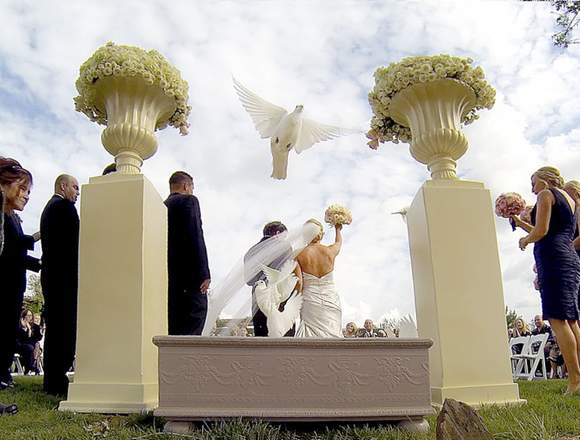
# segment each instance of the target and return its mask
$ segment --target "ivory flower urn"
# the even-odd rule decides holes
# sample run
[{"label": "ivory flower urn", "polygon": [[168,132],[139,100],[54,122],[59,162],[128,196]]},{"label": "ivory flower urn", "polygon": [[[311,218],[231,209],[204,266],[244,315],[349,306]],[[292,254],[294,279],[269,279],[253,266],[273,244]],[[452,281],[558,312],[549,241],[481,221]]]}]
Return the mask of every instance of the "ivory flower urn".
[{"label": "ivory flower urn", "polygon": [[411,155],[419,162],[427,165],[433,179],[458,179],[456,172],[456,161],[464,155],[468,147],[468,142],[467,138],[461,129],[461,122],[464,117],[476,104],[476,96],[472,88],[458,81],[451,79],[440,79],[431,82],[417,83],[397,93],[392,99],[390,110],[392,119],[399,124],[411,128],[412,138],[410,149]]},{"label": "ivory flower urn", "polygon": [[174,98],[165,94],[160,87],[149,84],[143,79],[139,77],[111,77],[99,79],[95,85],[96,93],[96,104],[107,116],[107,127],[103,132],[101,138],[103,145],[108,152],[114,156],[117,167],[117,172],[123,174],[139,174],[144,160],[153,156],[157,150],[158,143],[155,134],[155,129],[161,122],[169,119],[176,109],[176,103]]}]

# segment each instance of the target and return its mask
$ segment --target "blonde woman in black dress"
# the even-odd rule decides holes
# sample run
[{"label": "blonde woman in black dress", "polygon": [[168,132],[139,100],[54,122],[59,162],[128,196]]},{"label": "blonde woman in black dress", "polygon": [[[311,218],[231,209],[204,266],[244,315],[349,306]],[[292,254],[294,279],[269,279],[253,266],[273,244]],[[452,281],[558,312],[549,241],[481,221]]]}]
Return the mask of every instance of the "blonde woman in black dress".
[{"label": "blonde woman in black dress", "polygon": [[522,251],[530,244],[534,243],[534,256],[536,263],[542,304],[543,318],[549,321],[557,338],[568,369],[569,381],[566,394],[580,393],[580,328],[578,324],[580,313],[578,306],[578,293],[580,286],[580,259],[573,246],[573,237],[577,222],[576,203],[563,189],[564,182],[558,169],[551,167],[542,167],[531,176],[532,192],[537,195],[537,202],[531,213],[532,226],[515,217],[516,225],[521,227],[529,233],[518,242]]}]

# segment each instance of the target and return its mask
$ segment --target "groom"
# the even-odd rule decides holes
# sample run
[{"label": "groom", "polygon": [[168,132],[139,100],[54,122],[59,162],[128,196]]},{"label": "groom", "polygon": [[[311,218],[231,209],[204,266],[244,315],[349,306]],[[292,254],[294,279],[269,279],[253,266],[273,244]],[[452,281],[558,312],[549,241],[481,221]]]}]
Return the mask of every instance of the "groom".
[{"label": "groom", "polygon": [[170,195],[164,202],[167,207],[168,217],[168,325],[169,335],[201,335],[207,314],[207,292],[211,281],[206,247],[204,238],[199,201],[193,194],[193,178],[187,172],[177,171],[170,178]]},{"label": "groom", "polygon": [[[252,287],[252,309],[254,333],[255,336],[266,337],[268,336],[267,318],[263,312],[258,308],[254,294],[255,286],[257,282],[266,280],[266,276],[262,270],[256,275],[247,281],[247,285]],[[249,250],[244,257],[244,262],[248,261],[249,258],[255,254],[257,249],[262,242],[281,233],[287,231],[286,225],[278,221],[272,221],[264,226],[263,231],[263,236],[260,241]],[[284,254],[277,258],[267,265],[271,268],[279,270],[285,261],[292,257],[292,250],[290,247]],[[292,338],[295,334],[295,325],[283,336]],[[280,310],[283,310],[286,301],[280,304]]]}]

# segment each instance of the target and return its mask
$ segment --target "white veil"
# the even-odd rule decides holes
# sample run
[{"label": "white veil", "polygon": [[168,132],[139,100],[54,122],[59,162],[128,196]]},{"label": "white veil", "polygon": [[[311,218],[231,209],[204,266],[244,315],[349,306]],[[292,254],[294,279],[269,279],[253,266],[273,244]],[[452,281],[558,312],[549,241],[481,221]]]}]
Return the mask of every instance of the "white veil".
[{"label": "white veil", "polygon": [[295,258],[314,238],[320,231],[318,225],[307,223],[298,228],[290,230],[269,238],[255,245],[229,272],[208,295],[208,307],[206,319],[202,334],[204,336],[210,335],[222,310],[235,299],[243,304],[238,308],[240,312],[247,309],[251,303],[252,297],[247,284],[256,277],[262,270],[261,265],[269,266],[274,260],[281,264],[290,259]]}]

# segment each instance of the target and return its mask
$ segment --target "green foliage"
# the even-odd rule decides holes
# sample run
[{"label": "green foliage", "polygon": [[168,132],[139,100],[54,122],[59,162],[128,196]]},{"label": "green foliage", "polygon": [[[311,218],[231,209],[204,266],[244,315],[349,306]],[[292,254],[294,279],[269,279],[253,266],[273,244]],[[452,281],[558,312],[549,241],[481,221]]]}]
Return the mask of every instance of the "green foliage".
[{"label": "green foliage", "polygon": [[39,276],[35,274],[30,274],[28,278],[27,289],[24,299],[23,303],[23,307],[30,310],[34,313],[39,313],[42,309],[44,302],[44,298],[42,293],[42,289]]},{"label": "green foliage", "polygon": [[515,324],[515,320],[523,318],[514,310],[510,310],[506,305],[505,311],[507,328],[514,328]]},{"label": "green foliage", "polygon": [[580,43],[580,38],[575,38],[573,35],[580,21],[580,2],[567,0],[549,0],[553,7],[557,12],[556,24],[560,30],[552,36],[555,45],[561,47],[566,48],[570,45]]},{"label": "green foliage", "polygon": [[[386,424],[371,423],[367,424],[314,423],[306,424],[278,424],[255,421],[235,420],[227,422],[199,423],[191,435],[170,435],[161,433],[164,420],[148,415],[110,416],[95,414],[76,414],[58,411],[58,399],[42,394],[42,377],[17,377],[17,388],[0,392],[0,398],[3,403],[15,402],[20,407],[20,414],[10,417],[0,417],[0,440],[74,440],[104,439],[119,440],[163,440],[167,439],[222,440],[232,439],[273,440],[372,440],[435,440],[435,416],[429,417],[431,432],[424,434],[416,434],[401,432]],[[566,385],[564,380],[550,380],[533,382],[519,382],[521,398],[528,400],[528,405],[507,407],[491,405],[483,408],[479,411],[487,427],[497,440],[554,440],[580,433],[580,399],[576,397],[564,397],[562,393]]]},{"label": "green foliage", "polygon": [[[574,37],[575,31],[580,21],[580,1],[564,0],[539,0],[542,1],[549,1],[556,14],[556,25],[559,30],[551,36],[555,46],[565,48],[569,47],[569,45],[580,43],[580,38]],[[521,0],[524,1],[537,1],[535,0]]]}]

